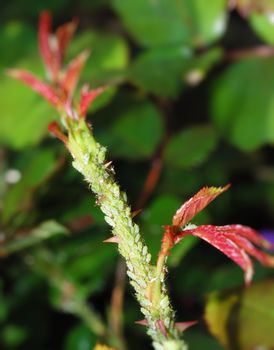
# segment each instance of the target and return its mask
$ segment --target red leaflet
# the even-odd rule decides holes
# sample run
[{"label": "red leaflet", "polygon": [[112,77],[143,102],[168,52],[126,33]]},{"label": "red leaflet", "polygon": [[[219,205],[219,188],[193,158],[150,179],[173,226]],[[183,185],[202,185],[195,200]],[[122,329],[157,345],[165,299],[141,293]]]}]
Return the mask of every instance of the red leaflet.
[{"label": "red leaflet", "polygon": [[218,188],[214,187],[204,187],[196,194],[181,206],[176,212],[173,218],[172,225],[181,227],[188,223],[193,217],[203,209],[212,201],[219,195],[228,189],[231,185],[226,185],[228,186]]},{"label": "red leaflet", "polygon": [[64,73],[62,80],[60,82],[61,89],[65,92],[66,95],[69,99],[73,95],[75,88],[78,82],[81,71],[90,53],[86,50],[80,54],[73,60],[71,62],[67,67],[67,68]]},{"label": "red leaflet", "polygon": [[78,19],[74,19],[70,22],[66,23],[63,25],[58,27],[56,31],[56,35],[58,48],[59,58],[61,63],[63,62],[66,52],[66,50],[76,30],[78,23]]},{"label": "red leaflet", "polygon": [[57,28],[56,34],[51,34],[52,26],[52,17],[50,11],[43,11],[41,14],[39,24],[39,42],[40,52],[45,65],[48,72],[52,81],[56,81],[57,80],[66,51],[68,45],[76,29],[78,21],[74,20],[61,26]]},{"label": "red leaflet", "polygon": [[271,243],[270,243],[266,240],[255,230],[249,227],[238,224],[231,225],[221,226],[223,232],[230,235],[234,234],[235,236],[239,235],[246,238],[249,241],[259,246],[263,247],[267,249],[271,249],[272,247]]},{"label": "red leaflet", "polygon": [[[245,273],[245,280],[246,284],[249,284],[253,275],[253,266],[251,261],[247,254],[251,255],[258,260],[262,264],[266,266],[274,266],[274,258],[254,246],[251,242],[252,241],[256,240],[257,245],[262,246],[264,242],[263,243],[260,235],[248,227],[237,225],[218,226],[208,225],[203,225],[193,229],[187,229],[176,235],[175,239],[175,243],[177,243],[186,235],[193,235],[201,238],[209,243],[221,251],[241,267]],[[250,239],[248,233],[251,232]]]},{"label": "red leaflet", "polygon": [[39,42],[40,52],[50,78],[51,84],[49,85],[25,70],[12,70],[8,71],[9,75],[17,79],[22,81],[45,98],[49,102],[60,111],[62,111],[62,119],[69,119],[78,120],[86,115],[89,106],[97,96],[103,92],[105,88],[98,88],[88,91],[88,87],[84,87],[81,92],[80,102],[73,100],[73,94],[77,85],[81,71],[88,57],[88,51],[83,52],[71,61],[67,67],[63,68],[63,60],[69,43],[77,27],[77,19],[57,28],[56,33],[52,33],[52,17],[50,12],[45,11],[41,13],[39,24]]},{"label": "red leaflet", "polygon": [[40,16],[38,37],[39,39],[39,45],[41,56],[43,60],[47,70],[50,76],[51,80],[56,81],[58,73],[60,69],[60,63],[56,48],[54,49],[53,45],[51,45],[50,40],[51,31],[52,23],[52,18],[50,12],[46,11],[43,11]]},{"label": "red leaflet", "polygon": [[104,87],[101,87],[93,89],[88,91],[88,87],[86,86],[84,86],[81,92],[80,105],[79,103],[80,115],[81,117],[85,117],[89,106],[94,100],[97,96],[101,94],[105,89]]},{"label": "red leaflet", "polygon": [[20,80],[30,87],[35,91],[41,95],[56,108],[59,105],[60,101],[58,96],[53,88],[49,85],[40,80],[33,75],[27,71],[23,70],[22,70],[11,69],[7,71],[7,74],[16,79]]},{"label": "red leaflet", "polygon": [[262,265],[269,266],[274,266],[274,257],[260,250],[260,247],[271,249],[271,245],[261,237],[259,233],[248,227],[240,225],[230,225],[222,226],[204,225],[191,229],[189,228],[179,229],[183,226],[220,194],[230,186],[228,185],[222,188],[208,187],[203,188],[193,197],[185,203],[178,209],[173,218],[173,226],[164,226],[164,234],[162,244],[157,263],[157,267],[161,272],[163,269],[163,262],[174,244],[178,243],[181,239],[187,235],[191,235],[196,236],[206,241],[221,251],[231,259],[243,269],[245,274],[245,281],[247,285],[250,283],[253,275],[253,264],[248,254],[258,260]]},{"label": "red leaflet", "polygon": [[68,139],[66,135],[64,134],[63,133],[59,125],[55,120],[48,125],[48,129],[50,133],[51,133],[56,137],[59,139],[67,146],[68,142]]}]

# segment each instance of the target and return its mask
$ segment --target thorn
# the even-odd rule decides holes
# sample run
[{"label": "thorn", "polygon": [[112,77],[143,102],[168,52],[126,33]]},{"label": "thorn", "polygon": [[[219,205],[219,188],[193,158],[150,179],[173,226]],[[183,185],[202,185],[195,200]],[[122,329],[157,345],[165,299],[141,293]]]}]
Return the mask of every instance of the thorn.
[{"label": "thorn", "polygon": [[134,218],[135,217],[142,212],[142,209],[140,209],[133,211],[131,214],[131,218]]},{"label": "thorn", "polygon": [[182,322],[177,322],[175,323],[175,327],[178,331],[183,332],[190,327],[198,323],[197,319],[192,321]]},{"label": "thorn", "polygon": [[120,239],[116,236],[113,236],[103,241],[103,243],[118,243],[116,244],[120,243]]},{"label": "thorn", "polygon": [[112,163],[112,161],[110,161],[104,164],[105,169],[106,168],[108,168]]},{"label": "thorn", "polygon": [[148,321],[145,319],[141,320],[135,321],[135,324],[142,325],[142,326],[146,326],[147,328],[148,324]]}]

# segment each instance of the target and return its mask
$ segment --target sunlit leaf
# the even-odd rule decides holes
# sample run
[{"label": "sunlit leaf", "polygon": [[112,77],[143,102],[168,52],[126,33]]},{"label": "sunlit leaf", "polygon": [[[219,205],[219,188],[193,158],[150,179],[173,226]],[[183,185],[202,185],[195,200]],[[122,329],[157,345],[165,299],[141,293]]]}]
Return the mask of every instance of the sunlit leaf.
[{"label": "sunlit leaf", "polygon": [[273,46],[274,42],[274,21],[273,17],[274,9],[273,7],[273,13],[265,14],[256,13],[256,12],[252,13],[249,18],[249,22],[256,33],[259,36],[267,43]]},{"label": "sunlit leaf", "polygon": [[273,345],[273,331],[272,333],[274,318],[274,285],[273,280],[268,280],[257,283],[248,288],[232,291],[226,291],[218,293],[212,293],[209,297],[206,307],[205,317],[210,330],[219,340],[225,348],[232,350],[236,349],[245,350],[260,348],[270,349]]}]

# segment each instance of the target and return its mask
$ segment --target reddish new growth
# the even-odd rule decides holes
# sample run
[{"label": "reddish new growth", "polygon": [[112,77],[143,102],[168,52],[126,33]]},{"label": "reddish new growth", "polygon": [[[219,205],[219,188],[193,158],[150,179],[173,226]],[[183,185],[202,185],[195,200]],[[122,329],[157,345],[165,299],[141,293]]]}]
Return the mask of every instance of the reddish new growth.
[{"label": "reddish new growth", "polygon": [[259,233],[248,227],[240,225],[228,225],[224,226],[204,225],[193,228],[186,226],[193,217],[204,208],[220,194],[228,189],[229,185],[223,188],[207,187],[203,188],[194,196],[187,201],[178,209],[173,217],[172,225],[166,225],[164,228],[164,235],[161,250],[158,259],[158,263],[161,263],[166,256],[170,253],[171,248],[187,235],[192,235],[203,239],[224,253],[244,270],[245,274],[245,281],[247,285],[250,283],[253,275],[253,265],[249,255],[257,259],[263,266],[274,266],[274,257],[269,255],[258,248],[265,248],[270,249],[271,245],[261,237]]},{"label": "reddish new growth", "polygon": [[[55,33],[52,33],[52,21],[51,14],[47,11],[43,11],[40,17],[39,26],[39,43],[40,53],[45,66],[48,78],[48,82],[43,81],[36,77],[30,72],[23,70],[11,69],[7,71],[9,75],[17,79],[22,81],[42,96],[55,108],[66,118],[70,118],[76,120],[86,117],[88,107],[98,95],[104,91],[104,88],[89,89],[88,85],[84,85],[81,90],[80,101],[74,102],[73,97],[74,93],[79,80],[80,74],[89,55],[89,51],[84,51],[74,58],[66,65],[64,65],[64,60],[68,46],[75,32],[77,25],[76,19],[59,27],[58,27]],[[57,137],[66,143],[66,137],[56,123],[49,126],[49,130]]]}]

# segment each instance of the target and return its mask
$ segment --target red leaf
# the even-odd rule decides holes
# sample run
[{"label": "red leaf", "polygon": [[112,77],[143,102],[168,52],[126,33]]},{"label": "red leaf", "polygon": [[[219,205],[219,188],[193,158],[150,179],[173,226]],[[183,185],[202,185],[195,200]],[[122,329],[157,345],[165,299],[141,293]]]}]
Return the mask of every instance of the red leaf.
[{"label": "red leaf", "polygon": [[75,32],[78,25],[78,21],[77,19],[73,19],[72,21],[58,27],[56,31],[56,34],[58,49],[59,58],[61,63],[63,62],[65,54],[66,54],[66,50]]},{"label": "red leaf", "polygon": [[37,78],[33,75],[27,71],[23,70],[21,70],[11,69],[7,71],[7,74],[16,79],[20,80],[30,87],[35,91],[41,95],[51,104],[55,107],[59,106],[60,101],[58,96],[52,87]]},{"label": "red leaf", "polygon": [[57,51],[53,49],[53,47],[50,43],[50,39],[52,23],[52,17],[50,11],[43,11],[40,16],[39,25],[39,29],[38,33],[39,43],[40,52],[48,73],[49,73],[51,79],[54,81],[56,80],[60,67],[60,63]]},{"label": "red leaf", "polygon": [[[201,238],[218,249],[226,255],[243,269],[245,273],[245,281],[248,286],[252,278],[253,274],[253,266],[251,261],[247,253],[253,256],[265,265],[270,266],[274,265],[273,258],[266,254],[260,251],[250,243],[246,237],[241,237],[241,231],[233,232],[229,226],[223,226],[203,225],[194,229],[188,230],[184,230],[176,236],[175,242],[177,243],[182,238],[186,235],[191,235],[196,236]],[[247,231],[243,230],[245,236],[246,232]]]},{"label": "red leaf", "polygon": [[79,108],[80,108],[80,115],[81,117],[85,117],[89,106],[94,100],[97,96],[101,94],[105,89],[104,87],[95,88],[95,89],[90,90],[89,91],[87,86],[84,86],[81,92],[81,96]]},{"label": "red leaf", "polygon": [[50,133],[51,133],[56,137],[62,141],[66,146],[68,143],[68,139],[65,134],[64,135],[61,129],[59,124],[55,121],[53,121],[48,125],[48,129]]},{"label": "red leaf", "polygon": [[219,195],[228,189],[231,185],[228,185],[224,187],[204,187],[196,194],[181,206],[176,212],[173,218],[173,226],[179,226],[181,227],[188,223],[193,217],[203,209],[212,201]]},{"label": "red leaf", "polygon": [[233,233],[239,235],[246,238],[247,239],[251,242],[259,246],[269,249],[272,247],[271,243],[264,239],[261,234],[260,234],[255,230],[249,227],[237,224],[233,224],[235,225],[231,225],[221,226],[226,233]]},{"label": "red leaf", "polygon": [[245,250],[250,256],[252,256],[258,260],[262,265],[267,266],[273,266],[273,261],[274,263],[273,257],[272,257],[264,252],[255,247],[254,245],[245,238],[235,234],[224,234],[230,239],[241,248]]},{"label": "red leaf", "polygon": [[73,60],[71,62],[64,73],[63,79],[61,80],[60,85],[62,89],[68,97],[69,98],[71,97],[74,91],[79,79],[79,76],[84,65],[90,53],[86,50],[80,54]]}]

